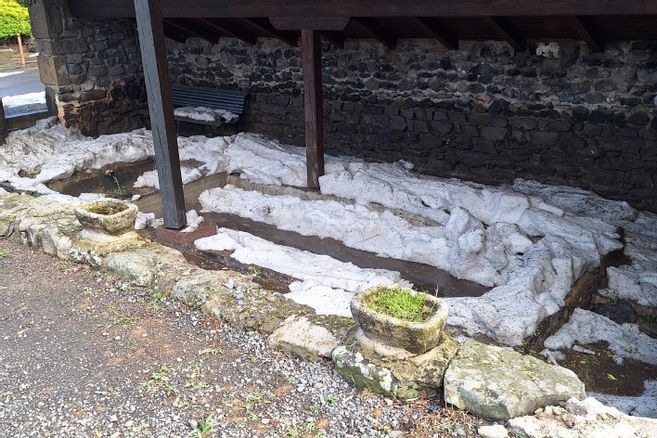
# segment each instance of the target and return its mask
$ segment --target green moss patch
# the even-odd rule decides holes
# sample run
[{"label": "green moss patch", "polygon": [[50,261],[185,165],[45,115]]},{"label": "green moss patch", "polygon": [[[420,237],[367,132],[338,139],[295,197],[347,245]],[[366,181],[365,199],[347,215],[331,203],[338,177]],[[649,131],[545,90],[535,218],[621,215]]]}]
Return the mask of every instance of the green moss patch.
[{"label": "green moss patch", "polygon": [[435,312],[435,308],[433,303],[425,298],[424,294],[420,293],[414,293],[406,289],[399,287],[394,287],[383,290],[371,296],[364,304],[371,309],[383,314],[405,321],[416,322],[426,322]]}]

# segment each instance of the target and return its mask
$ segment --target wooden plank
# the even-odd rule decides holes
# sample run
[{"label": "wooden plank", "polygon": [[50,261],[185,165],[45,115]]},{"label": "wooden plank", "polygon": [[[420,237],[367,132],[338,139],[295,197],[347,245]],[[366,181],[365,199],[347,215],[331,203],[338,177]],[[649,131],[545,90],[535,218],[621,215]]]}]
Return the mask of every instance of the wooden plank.
[{"label": "wooden plank", "polygon": [[182,229],[186,224],[186,214],[178,148],[171,94],[162,17],[159,0],[134,0],[138,33],[144,73],[155,153],[160,189],[160,196],[162,205],[165,227],[175,229]]},{"label": "wooden plank", "polygon": [[321,66],[321,38],[319,32],[311,30],[302,30],[303,73],[304,81],[305,140],[306,144],[307,168],[307,184],[309,188],[319,189],[319,177],[324,174],[324,134],[323,111],[323,96]]},{"label": "wooden plank", "polygon": [[440,26],[434,18],[428,18],[418,17],[413,19],[417,26],[429,35],[436,39],[449,50],[457,50],[459,42],[457,38],[440,28]]},{"label": "wooden plank", "polygon": [[594,30],[588,18],[584,17],[572,16],[574,17],[568,17],[569,22],[573,28],[578,34],[581,39],[586,42],[586,43],[592,52],[603,52],[604,43],[602,40]]},{"label": "wooden plank", "polygon": [[[165,17],[220,17],[224,18],[235,17],[370,17],[446,17],[525,16],[561,16],[636,15],[657,14],[657,0],[522,0],[458,0],[336,0],[332,1],[320,0],[190,0],[183,2],[176,0],[162,0],[162,9]],[[69,0],[69,6],[74,16],[83,17],[134,17],[134,9],[130,0]]]},{"label": "wooden plank", "polygon": [[352,21],[358,24],[361,28],[369,37],[378,41],[390,49],[395,49],[397,42],[397,38],[389,33],[376,21],[370,18],[353,18]]},{"label": "wooden plank", "polygon": [[295,30],[308,29],[326,31],[343,31],[349,22],[349,17],[312,17],[304,16],[302,17],[271,17],[270,21],[274,27],[279,30]]},{"label": "wooden plank", "polygon": [[485,17],[486,24],[499,36],[499,38],[507,42],[513,49],[518,51],[524,49],[526,43],[524,37],[517,32],[508,22],[508,21],[501,17]]}]

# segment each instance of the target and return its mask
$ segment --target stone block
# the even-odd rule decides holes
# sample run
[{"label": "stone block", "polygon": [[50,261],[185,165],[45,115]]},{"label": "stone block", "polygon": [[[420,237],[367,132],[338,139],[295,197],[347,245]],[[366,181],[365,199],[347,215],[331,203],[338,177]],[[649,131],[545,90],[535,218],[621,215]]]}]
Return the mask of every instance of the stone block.
[{"label": "stone block", "polygon": [[33,36],[38,39],[47,39],[60,37],[63,31],[63,27],[64,21],[62,8],[60,6],[51,4],[43,4],[49,2],[39,1],[34,1],[29,7],[29,12]]},{"label": "stone block", "polygon": [[420,355],[416,355],[400,348],[391,347],[367,338],[361,330],[357,328],[344,340],[344,346],[337,347],[333,352],[333,359],[336,365],[336,370],[345,380],[358,387],[365,387],[382,394],[395,396],[404,399],[409,399],[434,393],[439,390],[443,383],[443,377],[449,363],[459,349],[458,344],[448,336],[444,335],[441,343],[433,349]]},{"label": "stone block", "polygon": [[62,56],[51,56],[42,54],[37,57],[37,62],[39,69],[41,82],[45,85],[68,85],[70,82],[68,75],[67,64],[66,58]]},{"label": "stone block", "polygon": [[539,131],[534,131],[531,135],[532,142],[542,145],[550,145],[556,142],[558,137],[558,133],[553,132]]},{"label": "stone block", "polygon": [[505,139],[509,129],[504,128],[492,127],[483,127],[481,130],[481,136],[487,140],[496,141],[500,141]]},{"label": "stone block", "polygon": [[584,385],[573,372],[565,368],[548,364],[536,358],[518,353],[510,349],[482,344],[473,340],[467,340],[450,364],[444,376],[444,390],[445,402],[484,418],[498,420],[505,420],[533,413],[536,409],[566,401],[572,398],[585,398]]},{"label": "stone block", "polygon": [[339,340],[326,328],[311,322],[308,318],[304,317],[291,316],[269,336],[268,341],[274,347],[291,353],[304,360],[317,361],[320,357],[327,358],[331,358],[331,354],[338,345]]}]

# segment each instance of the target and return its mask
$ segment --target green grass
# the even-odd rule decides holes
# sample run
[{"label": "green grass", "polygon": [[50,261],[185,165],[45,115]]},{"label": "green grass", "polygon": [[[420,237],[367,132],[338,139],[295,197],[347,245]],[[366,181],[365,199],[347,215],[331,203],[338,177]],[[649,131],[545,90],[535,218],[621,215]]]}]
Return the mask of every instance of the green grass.
[{"label": "green grass", "polygon": [[199,438],[204,438],[208,436],[212,433],[214,424],[212,417],[208,415],[208,417],[198,422],[198,424],[195,430],[195,435]]},{"label": "green grass", "polygon": [[0,248],[0,258],[5,258],[9,256],[11,252],[9,249],[4,248]]},{"label": "green grass", "polygon": [[389,288],[375,294],[369,298],[365,305],[373,310],[401,320],[413,322],[425,322],[433,315],[435,310],[432,302],[426,299],[424,294],[418,293],[413,294],[409,291],[398,286],[397,287]]}]

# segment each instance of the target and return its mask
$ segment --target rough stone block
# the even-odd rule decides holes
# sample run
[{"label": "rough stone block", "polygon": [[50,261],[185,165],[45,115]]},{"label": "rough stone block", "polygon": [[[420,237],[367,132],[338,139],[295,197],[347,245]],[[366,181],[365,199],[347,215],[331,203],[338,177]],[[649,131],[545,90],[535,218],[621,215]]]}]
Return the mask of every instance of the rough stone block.
[{"label": "rough stone block", "polygon": [[67,64],[66,58],[62,56],[50,56],[41,54],[37,58],[37,64],[38,64],[41,81],[45,85],[68,85],[70,82],[68,75]]},{"label": "rough stone block", "polygon": [[486,139],[493,141],[499,141],[504,140],[509,130],[505,128],[491,127],[483,127],[481,130],[481,136]]},{"label": "rough stone block", "polygon": [[460,349],[455,358],[451,362],[444,376],[444,393],[446,402],[476,415],[490,419],[503,420],[533,413],[536,409],[550,405],[554,405],[572,398],[581,398],[585,396],[584,385],[572,371],[558,366],[553,366],[531,356],[521,354],[509,349],[486,345],[469,339]]},{"label": "rough stone block", "polygon": [[531,438],[558,437],[599,438],[653,437],[657,435],[657,420],[626,415],[614,408],[605,406],[593,398],[588,398],[582,401],[574,399],[569,400],[561,406],[549,406],[539,410],[536,415],[512,419],[509,423],[509,429],[516,436]]},{"label": "rough stone block", "polygon": [[346,380],[356,386],[368,388],[376,392],[396,396],[403,399],[414,398],[423,395],[434,393],[440,389],[443,383],[443,377],[449,363],[458,350],[458,344],[448,336],[444,335],[441,343],[433,349],[425,353],[417,355],[402,349],[385,345],[379,342],[367,338],[361,330],[357,328],[344,340],[344,345],[334,350],[333,357],[337,372]]},{"label": "rough stone block", "polygon": [[42,1],[36,2],[35,0],[29,7],[29,12],[33,37],[40,39],[56,38],[62,35],[64,21],[61,7],[51,4],[46,4]]},{"label": "rough stone block", "polygon": [[271,345],[281,350],[289,352],[302,359],[312,361],[317,361],[320,357],[331,358],[331,353],[338,345],[338,339],[328,330],[324,327],[314,324],[305,317],[291,316],[269,336],[268,340]]}]

